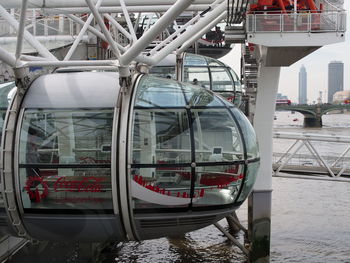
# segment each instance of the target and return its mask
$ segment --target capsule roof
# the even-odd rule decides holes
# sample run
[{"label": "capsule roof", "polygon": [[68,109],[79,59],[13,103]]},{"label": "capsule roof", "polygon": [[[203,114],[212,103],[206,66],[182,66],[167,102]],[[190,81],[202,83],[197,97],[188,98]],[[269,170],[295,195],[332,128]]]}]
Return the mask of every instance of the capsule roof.
[{"label": "capsule roof", "polygon": [[119,86],[119,75],[115,72],[77,72],[75,73],[61,73],[44,75],[36,79],[32,84],[25,97],[23,104],[23,108],[88,108],[115,107],[120,87]]}]

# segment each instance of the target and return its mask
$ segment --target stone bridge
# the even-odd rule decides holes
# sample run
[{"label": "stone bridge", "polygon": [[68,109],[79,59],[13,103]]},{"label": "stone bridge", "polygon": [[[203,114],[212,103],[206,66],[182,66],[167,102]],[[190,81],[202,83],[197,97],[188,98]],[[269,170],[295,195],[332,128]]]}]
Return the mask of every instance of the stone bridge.
[{"label": "stone bridge", "polygon": [[276,107],[276,111],[295,111],[303,114],[304,116],[304,127],[322,127],[322,116],[327,113],[332,111],[339,110],[343,110],[345,109],[350,110],[350,104],[332,104],[327,103],[323,104],[318,104],[310,105],[306,104],[286,105],[277,105]]}]

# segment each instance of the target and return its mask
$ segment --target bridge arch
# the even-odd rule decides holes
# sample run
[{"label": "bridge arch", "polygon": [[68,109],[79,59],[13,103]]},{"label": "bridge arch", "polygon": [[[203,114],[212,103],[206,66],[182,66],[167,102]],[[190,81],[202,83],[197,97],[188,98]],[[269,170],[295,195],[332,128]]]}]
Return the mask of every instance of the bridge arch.
[{"label": "bridge arch", "polygon": [[300,113],[304,115],[304,126],[307,127],[322,127],[322,116],[327,113],[336,110],[349,109],[350,111],[350,104],[343,105],[339,104],[319,104],[311,105],[302,104],[298,105],[280,105],[276,106],[276,111],[295,111]]},{"label": "bridge arch", "polygon": [[317,113],[319,112],[316,110],[318,109],[314,110],[311,108],[304,108],[305,106],[307,107],[308,105],[299,105],[302,107],[288,106],[278,106],[276,107],[276,111],[293,111],[298,112],[304,115],[304,127],[322,127],[322,115]]}]

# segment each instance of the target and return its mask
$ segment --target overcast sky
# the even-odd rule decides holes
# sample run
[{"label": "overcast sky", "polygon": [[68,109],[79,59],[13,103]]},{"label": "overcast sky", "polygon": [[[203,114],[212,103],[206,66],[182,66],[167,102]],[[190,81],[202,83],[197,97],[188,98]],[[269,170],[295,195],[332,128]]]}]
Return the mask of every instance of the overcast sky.
[{"label": "overcast sky", "polygon": [[[288,67],[283,67],[281,71],[279,86],[279,92],[289,97],[293,102],[297,102],[298,98],[298,76],[301,65],[305,65],[307,73],[307,81],[308,89],[307,94],[309,103],[316,101],[319,96],[319,91],[323,91],[323,102],[326,102],[327,98],[328,76],[328,62],[335,60],[342,61],[344,64],[344,90],[350,90],[350,34],[349,31],[346,35],[346,41],[341,43],[325,46],[316,51],[299,61]],[[232,51],[226,56],[221,59],[224,62],[233,67],[236,72],[240,72],[240,46],[236,45]],[[350,0],[344,2],[344,8],[348,11],[347,26],[347,30],[350,31]],[[234,58],[232,61],[232,55]]]}]

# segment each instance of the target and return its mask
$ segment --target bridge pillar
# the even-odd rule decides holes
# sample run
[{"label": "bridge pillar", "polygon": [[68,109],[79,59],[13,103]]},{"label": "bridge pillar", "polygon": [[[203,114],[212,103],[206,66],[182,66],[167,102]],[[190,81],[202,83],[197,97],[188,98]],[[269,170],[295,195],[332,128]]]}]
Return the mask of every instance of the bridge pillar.
[{"label": "bridge pillar", "polygon": [[322,127],[322,114],[321,105],[318,104],[316,107],[315,112],[315,116],[305,116],[304,119],[304,127],[309,128],[309,127],[313,127],[317,128]]},{"label": "bridge pillar", "polygon": [[312,118],[306,117],[304,119],[304,127],[307,128],[317,128],[322,127],[322,120],[321,116],[317,116],[315,117],[310,117]]},{"label": "bridge pillar", "polygon": [[253,191],[250,196],[248,202],[248,210],[249,238],[251,243],[250,258],[251,262],[270,262],[270,246],[271,224],[271,208],[272,186],[272,156],[273,124],[277,91],[278,87],[280,71],[280,67],[269,67],[261,66],[258,79],[258,86],[255,113],[253,123],[258,137],[260,154],[261,161],[260,168],[256,182]]}]

